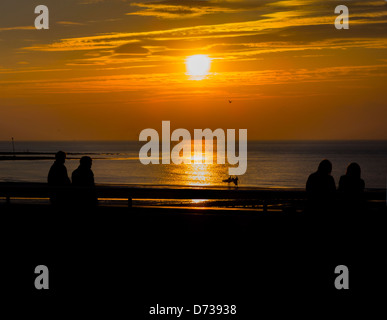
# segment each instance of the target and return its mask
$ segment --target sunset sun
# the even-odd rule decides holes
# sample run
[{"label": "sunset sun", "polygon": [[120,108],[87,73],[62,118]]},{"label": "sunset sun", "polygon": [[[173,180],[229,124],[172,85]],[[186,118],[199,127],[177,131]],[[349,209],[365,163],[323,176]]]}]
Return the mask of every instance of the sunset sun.
[{"label": "sunset sun", "polygon": [[187,58],[186,61],[187,74],[194,77],[198,79],[203,79],[209,72],[211,63],[211,59],[208,56],[204,55],[194,55]]}]

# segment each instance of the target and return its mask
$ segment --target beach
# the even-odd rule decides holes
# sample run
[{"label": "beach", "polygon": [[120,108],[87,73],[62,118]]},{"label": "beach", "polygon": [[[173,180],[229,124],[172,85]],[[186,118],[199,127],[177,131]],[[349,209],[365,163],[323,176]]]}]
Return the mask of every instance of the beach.
[{"label": "beach", "polygon": [[[170,173],[164,183],[97,183],[93,189],[98,199],[97,206],[80,206],[73,198],[84,191],[84,187],[71,186],[53,187],[44,182],[44,173],[53,160],[5,160],[0,163],[9,167],[8,176],[18,167],[29,178],[43,176],[38,182],[6,181],[0,182],[0,209],[4,255],[9,262],[6,267],[8,277],[5,285],[12,288],[7,297],[12,301],[22,291],[28,299],[39,300],[29,287],[29,270],[42,263],[54,272],[50,276],[50,294],[55,294],[55,309],[62,309],[70,295],[73,306],[84,302],[84,291],[93,303],[89,308],[95,308],[95,303],[128,305],[133,306],[130,313],[135,320],[148,318],[147,310],[156,305],[172,305],[191,310],[194,304],[208,304],[237,305],[239,319],[253,319],[258,307],[275,313],[279,303],[283,306],[294,297],[303,305],[319,307],[329,299],[330,307],[337,306],[346,311],[354,302],[371,299],[375,302],[382,301],[387,294],[385,285],[387,261],[384,254],[386,211],[386,188],[366,188],[363,196],[367,206],[356,208],[338,203],[317,211],[308,209],[306,188],[241,186],[222,184],[171,183],[178,173]],[[341,294],[334,288],[335,268],[339,265],[349,266],[351,273],[351,290]],[[100,164],[130,163],[129,159],[112,160],[112,154],[89,153],[95,160],[96,180],[100,179]],[[197,173],[209,180],[215,172],[200,164]],[[66,200],[59,205],[51,204],[49,198],[58,191]],[[115,169],[106,171],[114,178],[120,171],[122,182],[128,173]],[[379,281],[365,281],[364,272],[377,275]],[[70,172],[76,160],[70,160],[65,162]],[[306,309],[298,307],[297,314],[307,313]],[[151,168],[160,176],[159,166]],[[377,155],[368,155],[369,159],[379,159]],[[76,158],[86,153],[69,155]],[[117,309],[110,309],[110,318]],[[169,165],[160,170],[171,170]],[[135,170],[135,177],[142,176]]]},{"label": "beach", "polygon": [[[102,206],[92,210],[53,210],[52,206],[14,204],[7,207],[1,206],[2,237],[7,274],[6,285],[12,280],[12,291],[7,292],[9,300],[23,292],[24,297],[38,303],[46,300],[38,299],[29,284],[34,274],[30,272],[36,265],[45,264],[50,270],[50,293],[55,295],[51,306],[63,310],[63,315],[70,313],[65,307],[71,298],[72,304],[71,313],[78,304],[87,309],[96,307],[96,303],[103,305],[118,304],[117,308],[109,309],[110,316],[123,312],[123,306],[132,307],[130,314],[135,319],[147,318],[143,312],[153,305],[171,303],[189,308],[188,302],[198,304],[237,304],[239,317],[243,319],[253,319],[252,315],[266,311],[277,314],[278,303],[287,308],[287,303],[297,298],[300,304],[318,308],[329,301],[330,309],[323,309],[318,313],[328,315],[336,304],[343,310],[353,306],[353,301],[372,301],[378,304],[387,294],[382,284],[385,274],[384,234],[385,215],[364,215],[360,218],[317,217],[299,214],[260,214],[243,211],[218,211],[136,207]],[[350,266],[350,291],[340,293],[334,288],[335,268],[339,264]],[[309,314],[308,309],[293,305],[299,315]],[[364,281],[363,272],[377,277],[377,281]]]}]

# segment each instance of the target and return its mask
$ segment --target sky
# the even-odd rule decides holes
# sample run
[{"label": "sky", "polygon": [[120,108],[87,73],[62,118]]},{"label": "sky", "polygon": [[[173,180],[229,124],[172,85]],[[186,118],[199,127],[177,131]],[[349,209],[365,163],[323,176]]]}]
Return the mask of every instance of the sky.
[{"label": "sky", "polygon": [[[142,129],[153,128],[161,132],[161,121],[171,120],[171,128],[202,129],[248,129],[248,140],[317,140],[387,139],[387,2],[383,0],[342,1],[288,0],[271,1],[235,0],[177,0],[155,1],[107,0],[2,0],[0,6],[0,140],[9,140],[12,136],[17,140],[137,140]],[[185,61],[188,57],[200,54],[211,58],[210,72],[201,80],[194,79],[187,73]],[[38,30],[34,28],[35,7],[43,4],[49,8],[49,30]],[[337,5],[348,5],[350,15],[349,30],[337,30],[334,25],[337,16],[334,12]]]}]

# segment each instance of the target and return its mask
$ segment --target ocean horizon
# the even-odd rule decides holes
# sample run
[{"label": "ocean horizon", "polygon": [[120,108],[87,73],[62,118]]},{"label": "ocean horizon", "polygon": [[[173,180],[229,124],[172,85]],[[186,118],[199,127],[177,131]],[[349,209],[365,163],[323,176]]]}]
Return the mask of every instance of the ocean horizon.
[{"label": "ocean horizon", "polygon": [[[239,177],[240,186],[270,188],[303,188],[310,173],[315,172],[321,159],[329,159],[333,165],[332,175],[337,185],[341,175],[345,174],[346,168],[350,162],[358,162],[362,169],[362,177],[365,181],[367,188],[385,188],[387,173],[387,141],[383,140],[292,140],[286,141],[272,140],[248,141],[247,164],[247,173]],[[15,153],[54,153],[60,150],[67,152],[69,158],[66,162],[69,175],[77,168],[80,156],[88,155],[93,158],[93,169],[96,183],[105,184],[131,184],[164,185],[201,186],[223,186],[227,184],[221,181],[228,177],[229,164],[194,164],[142,165],[139,160],[139,150],[146,142],[132,141],[92,141],[15,141]],[[0,165],[0,182],[46,182],[47,175],[53,160],[1,160]],[[12,141],[0,141],[0,153],[13,153]]]}]

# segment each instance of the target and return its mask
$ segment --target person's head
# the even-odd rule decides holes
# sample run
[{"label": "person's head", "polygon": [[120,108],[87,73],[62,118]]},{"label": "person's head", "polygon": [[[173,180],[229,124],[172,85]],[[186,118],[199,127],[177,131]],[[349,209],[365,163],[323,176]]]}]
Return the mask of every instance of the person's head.
[{"label": "person's head", "polygon": [[321,161],[318,167],[318,169],[317,171],[322,174],[327,174],[327,175],[331,174],[332,169],[332,165],[330,161],[326,159],[322,160],[324,161]]},{"label": "person's head", "polygon": [[80,160],[80,165],[83,167],[87,168],[91,168],[92,164],[92,160],[91,157],[87,156],[83,156]]},{"label": "person's head", "polygon": [[66,157],[66,153],[62,151],[58,151],[55,156],[56,161],[60,163],[65,163]]},{"label": "person's head", "polygon": [[361,169],[359,165],[360,164],[354,163],[350,163],[347,168],[346,175],[349,176],[360,179],[361,175]]}]

